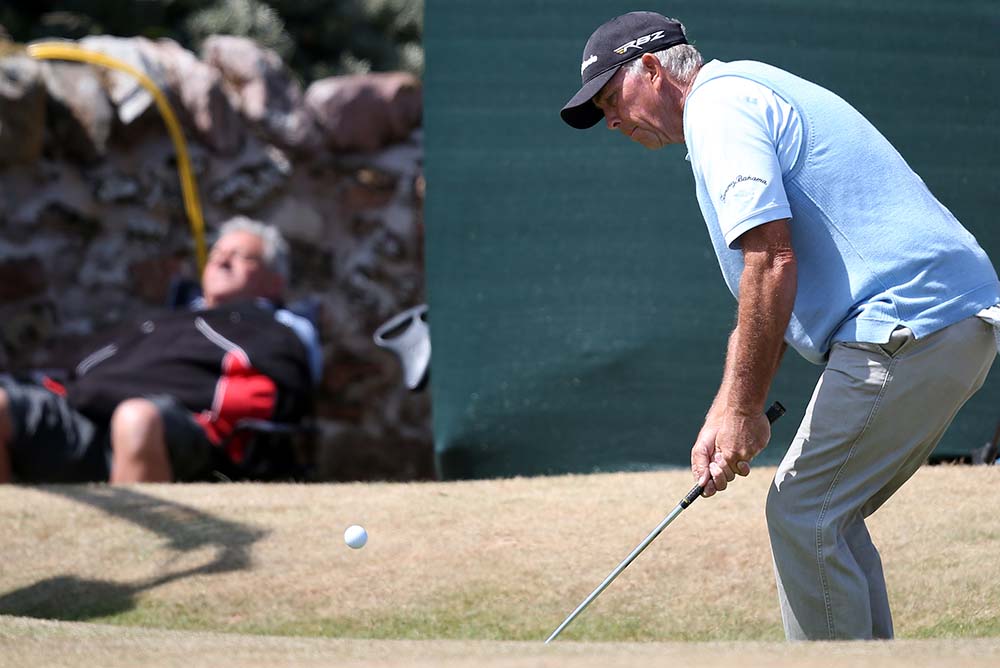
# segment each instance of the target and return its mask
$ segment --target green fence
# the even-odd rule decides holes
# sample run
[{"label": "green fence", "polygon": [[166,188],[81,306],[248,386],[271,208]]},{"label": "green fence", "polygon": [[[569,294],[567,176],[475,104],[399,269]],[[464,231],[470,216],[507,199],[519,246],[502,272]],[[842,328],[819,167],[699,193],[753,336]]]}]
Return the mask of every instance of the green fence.
[{"label": "green fence", "polygon": [[[584,132],[571,130],[557,117],[560,106],[578,89],[581,49],[592,29],[615,14],[645,8],[680,18],[707,59],[757,59],[782,67],[830,88],[854,104],[891,140],[938,197],[962,220],[996,261],[1000,255],[1000,111],[996,102],[1000,83],[1000,4],[994,1],[930,2],[925,0],[813,1],[630,3],[587,0],[426,1],[425,82],[427,274],[432,334],[435,449],[443,478],[639,469],[688,463],[690,447],[716,389],[736,304],[726,289],[695,200],[693,182],[683,145],[650,152],[600,127]],[[759,461],[776,464],[789,444],[820,370],[789,351],[771,393],[790,409]],[[990,438],[1000,415],[1000,379],[994,376],[963,411],[937,451],[940,455],[966,451]]]}]

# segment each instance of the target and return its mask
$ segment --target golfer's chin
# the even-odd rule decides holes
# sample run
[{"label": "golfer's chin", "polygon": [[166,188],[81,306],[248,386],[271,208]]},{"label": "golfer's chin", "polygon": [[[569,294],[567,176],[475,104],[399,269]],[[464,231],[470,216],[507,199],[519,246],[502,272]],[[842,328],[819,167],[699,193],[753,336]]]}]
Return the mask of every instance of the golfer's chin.
[{"label": "golfer's chin", "polygon": [[631,133],[630,138],[634,141],[640,144],[646,148],[652,150],[660,149],[668,143],[660,135],[636,127]]}]

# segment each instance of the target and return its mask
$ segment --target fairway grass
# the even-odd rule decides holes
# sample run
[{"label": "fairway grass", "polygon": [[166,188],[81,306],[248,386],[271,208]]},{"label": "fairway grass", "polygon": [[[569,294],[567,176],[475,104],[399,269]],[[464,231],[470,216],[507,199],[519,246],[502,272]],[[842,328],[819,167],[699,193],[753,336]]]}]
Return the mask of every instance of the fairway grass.
[{"label": "fairway grass", "polygon": [[548,645],[538,642],[431,640],[370,640],[260,636],[116,627],[89,623],[59,622],[0,616],[0,668],[100,666],[107,668],[191,668],[224,666],[243,668],[332,666],[374,668],[431,668],[455,666],[471,666],[491,668],[620,668],[697,665],[703,668],[857,668],[995,668],[1000,662],[1000,641],[995,639],[907,640],[862,643],[708,642],[601,643],[559,642]]},{"label": "fairway grass", "polygon": [[[726,652],[761,652],[762,662],[812,660],[783,642],[763,513],[764,498],[773,469],[759,469],[717,497],[699,500],[683,514],[547,649],[541,642],[658,523],[692,484],[688,472],[672,471],[446,483],[302,485],[189,485],[0,487],[0,529],[3,533],[0,595],[0,665],[60,665],[45,647],[91,647],[95,653],[75,663],[118,665],[115,650],[102,658],[99,647],[120,647],[121,665],[149,663],[138,655],[166,642],[172,647],[280,646],[307,665],[312,651],[373,665],[390,665],[397,648],[415,648],[408,665],[473,655],[513,661],[496,665],[544,665],[557,656],[576,665],[613,665],[619,653],[681,657],[690,641]],[[964,656],[963,647],[977,647],[966,665],[1000,665],[1000,470],[992,467],[925,467],[868,522],[882,554],[899,637],[915,642],[889,644],[875,665],[925,665],[920,657]],[[346,548],[341,534],[350,523],[366,526],[371,540],[361,551]],[[834,655],[817,651],[820,663]]]}]

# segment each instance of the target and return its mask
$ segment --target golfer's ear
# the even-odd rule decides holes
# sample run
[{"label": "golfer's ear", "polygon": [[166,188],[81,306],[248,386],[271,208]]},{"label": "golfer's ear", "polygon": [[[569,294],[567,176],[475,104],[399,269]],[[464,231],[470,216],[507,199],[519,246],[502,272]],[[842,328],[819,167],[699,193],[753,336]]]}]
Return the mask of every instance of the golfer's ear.
[{"label": "golfer's ear", "polygon": [[662,65],[657,57],[651,53],[646,53],[641,56],[641,61],[643,65],[643,73],[648,76],[655,77],[661,75]]}]

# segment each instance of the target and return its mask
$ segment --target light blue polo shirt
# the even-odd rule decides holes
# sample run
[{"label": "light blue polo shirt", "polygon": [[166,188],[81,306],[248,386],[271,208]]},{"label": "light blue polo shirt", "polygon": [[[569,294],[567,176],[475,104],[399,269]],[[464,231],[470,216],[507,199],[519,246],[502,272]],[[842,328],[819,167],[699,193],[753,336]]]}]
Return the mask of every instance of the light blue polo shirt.
[{"label": "light blue polo shirt", "polygon": [[888,141],[856,110],[839,97],[817,85],[763,63],[711,61],[700,70],[684,105],[684,134],[695,179],[698,200],[726,282],[736,298],[744,264],[738,238],[749,229],[776,219],[789,218],[798,274],[796,297],[785,340],[809,361],[824,364],[834,341],[887,342],[894,327],[907,326],[918,339],[1000,302],[1000,283],[989,259],[975,239],[933,195]]}]

